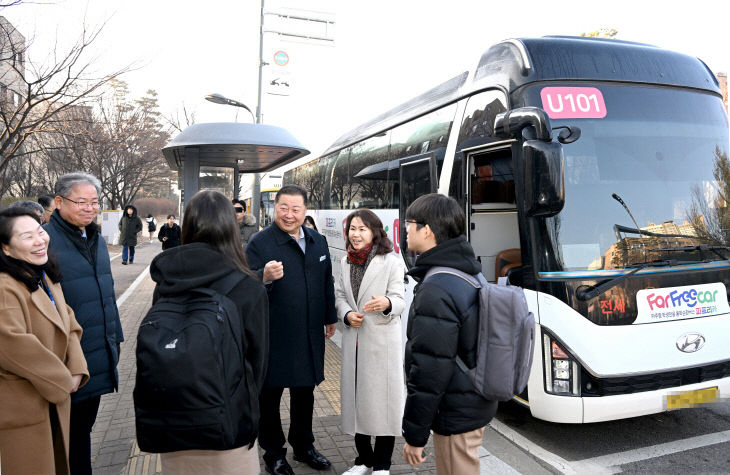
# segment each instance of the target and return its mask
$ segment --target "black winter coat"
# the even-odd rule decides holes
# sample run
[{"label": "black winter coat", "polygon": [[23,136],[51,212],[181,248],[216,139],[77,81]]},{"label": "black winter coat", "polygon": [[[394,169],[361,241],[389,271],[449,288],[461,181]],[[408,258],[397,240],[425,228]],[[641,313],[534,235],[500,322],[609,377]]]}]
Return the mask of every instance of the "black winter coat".
[{"label": "black winter coat", "polygon": [[[167,222],[161,226],[158,234],[158,238],[162,243],[162,249],[165,250],[175,247],[179,246],[180,244],[181,229],[177,223],[173,223],[172,228]],[[166,237],[168,239],[165,241],[162,239]]]},{"label": "black winter coat", "polygon": [[62,272],[61,284],[66,302],[73,309],[76,319],[83,329],[81,344],[88,366],[90,381],[71,396],[73,403],[112,392],[118,388],[117,364],[119,357],[119,345],[124,339],[115,296],[109,256],[104,238],[99,233],[98,227],[93,223],[86,227],[87,238],[83,238],[80,229],[63,220],[56,209],[44,228],[50,237],[50,250],[58,261]]},{"label": "black winter coat", "polygon": [[[120,238],[120,243],[125,246],[129,246],[133,247],[137,245],[137,234],[142,231],[143,227],[141,219],[138,217],[136,207],[129,205],[124,208],[122,219],[121,217],[118,227],[121,233]],[[134,209],[131,217],[126,213],[128,208]]]},{"label": "black winter coat", "polygon": [[[246,275],[226,296],[234,302],[241,317],[246,345],[246,351],[241,365],[248,366],[247,374],[252,374],[258,393],[249,395],[250,400],[248,420],[239,421],[239,429],[246,428],[248,434],[239,433],[236,439],[237,446],[252,443],[257,437],[259,421],[259,395],[263,384],[268,358],[268,303],[264,287],[257,278]],[[194,288],[208,288],[229,274],[238,272],[222,253],[206,243],[194,243],[176,247],[158,255],[152,261],[150,268],[151,278],[157,283],[153,297],[153,302],[162,297],[186,292]]]},{"label": "black winter coat", "polygon": [[[417,447],[426,446],[430,430],[445,436],[468,432],[485,426],[495,414],[498,402],[488,401],[478,394],[468,376],[457,367],[456,360],[457,354],[471,369],[476,363],[476,352],[479,311],[478,291],[457,276],[448,274],[435,274],[425,282],[421,281],[415,288],[408,321],[405,366],[407,381],[407,396],[403,420],[403,436],[410,445]],[[418,280],[422,279],[432,266],[453,267],[470,274],[481,272],[481,265],[476,259],[471,245],[461,236],[438,245],[418,257],[414,267],[407,273]]]},{"label": "black winter coat", "polygon": [[324,325],[337,323],[335,307],[334,286],[330,256],[325,238],[313,230],[303,226],[307,253],[303,253],[297,242],[274,223],[252,237],[246,248],[246,254],[250,268],[262,276],[265,263],[274,260],[283,262],[284,277],[268,285],[270,328],[270,350],[268,371],[264,387],[293,387],[316,386],[324,380]]}]

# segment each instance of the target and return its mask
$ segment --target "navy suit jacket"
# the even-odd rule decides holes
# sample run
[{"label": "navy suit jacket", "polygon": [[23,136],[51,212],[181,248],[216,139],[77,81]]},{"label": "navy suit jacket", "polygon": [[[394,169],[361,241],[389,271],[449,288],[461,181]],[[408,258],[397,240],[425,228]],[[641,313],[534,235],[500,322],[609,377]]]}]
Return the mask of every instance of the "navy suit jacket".
[{"label": "navy suit jacket", "polygon": [[331,259],[325,238],[313,230],[303,226],[307,252],[303,253],[297,242],[274,223],[251,238],[245,250],[250,268],[261,277],[266,262],[274,260],[283,262],[284,277],[268,285],[270,329],[269,336],[269,365],[264,387],[291,387],[314,386],[324,381],[324,325],[337,323]]}]

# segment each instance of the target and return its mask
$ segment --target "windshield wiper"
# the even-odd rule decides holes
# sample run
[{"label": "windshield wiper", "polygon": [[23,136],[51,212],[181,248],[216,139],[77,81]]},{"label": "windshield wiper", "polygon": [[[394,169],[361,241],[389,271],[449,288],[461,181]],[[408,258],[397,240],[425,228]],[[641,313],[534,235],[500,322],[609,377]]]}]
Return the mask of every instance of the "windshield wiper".
[{"label": "windshield wiper", "polygon": [[697,239],[697,236],[678,234],[674,234],[656,233],[637,228],[632,228],[618,224],[614,224],[613,228],[618,240],[620,240],[619,232],[637,234],[655,237],[669,237],[684,238]]},{"label": "windshield wiper", "polygon": [[711,251],[716,254],[723,259],[727,259],[729,256],[724,256],[718,251],[722,250],[730,253],[730,247],[726,246],[712,246],[705,244],[701,244],[694,246],[686,246],[670,248],[669,247],[665,248],[646,249],[647,252],[688,252],[699,251],[700,253],[708,251]]},{"label": "windshield wiper", "polygon": [[[672,259],[641,263],[628,266],[633,268],[632,270],[614,278],[606,280],[594,286],[589,286],[585,285],[581,286],[576,289],[576,299],[583,301],[592,299],[621,283],[624,280],[641,270],[648,267],[669,267],[679,265],[680,261]],[[689,264],[705,263],[709,261],[681,261],[682,265]]]}]

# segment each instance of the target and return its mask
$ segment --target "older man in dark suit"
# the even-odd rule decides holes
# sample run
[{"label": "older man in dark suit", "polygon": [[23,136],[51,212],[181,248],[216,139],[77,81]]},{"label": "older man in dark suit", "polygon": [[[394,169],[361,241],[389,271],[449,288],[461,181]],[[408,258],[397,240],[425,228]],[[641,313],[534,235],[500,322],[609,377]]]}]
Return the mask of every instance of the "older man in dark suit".
[{"label": "older man in dark suit", "polygon": [[324,380],[324,340],[334,334],[336,320],[334,289],[330,256],[326,241],[319,233],[302,225],[306,214],[306,191],[297,185],[286,185],[276,194],[274,224],[253,236],[245,250],[249,266],[261,276],[268,289],[270,325],[269,366],[260,400],[259,443],[265,452],[264,457],[267,472],[274,474],[294,474],[286,459],[285,441],[279,410],[280,401],[284,388],[289,388],[291,421],[288,440],[294,452],[294,460],[304,462],[314,469],[323,470],[330,467],[330,462],[314,448],[312,426],[314,387]]}]

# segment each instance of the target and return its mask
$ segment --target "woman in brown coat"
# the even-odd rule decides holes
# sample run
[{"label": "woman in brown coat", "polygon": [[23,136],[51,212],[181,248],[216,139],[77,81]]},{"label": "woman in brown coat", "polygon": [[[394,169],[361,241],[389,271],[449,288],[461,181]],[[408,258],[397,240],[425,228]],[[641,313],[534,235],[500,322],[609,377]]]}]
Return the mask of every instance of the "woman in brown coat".
[{"label": "woman in brown coat", "polygon": [[80,344],[81,330],[70,307],[66,305],[59,282],[60,272],[55,261],[48,256],[49,237],[41,226],[37,216],[31,211],[21,208],[0,211],[0,368],[0,470],[4,475],[68,473],[68,441],[70,410],[70,395],[89,379],[87,367]]}]

